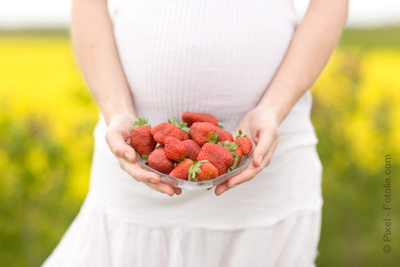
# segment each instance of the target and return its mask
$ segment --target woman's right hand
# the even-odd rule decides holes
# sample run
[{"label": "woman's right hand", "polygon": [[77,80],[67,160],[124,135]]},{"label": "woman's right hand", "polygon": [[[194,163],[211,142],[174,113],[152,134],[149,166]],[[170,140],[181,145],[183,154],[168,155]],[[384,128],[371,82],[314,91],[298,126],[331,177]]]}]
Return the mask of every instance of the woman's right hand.
[{"label": "woman's right hand", "polygon": [[115,115],[110,122],[106,134],[106,140],[110,149],[117,159],[121,168],[129,174],[136,180],[145,184],[151,188],[162,193],[172,196],[175,194],[180,195],[182,191],[178,188],[175,188],[162,182],[160,176],[154,172],[148,171],[142,168],[136,161],[136,155],[135,151],[129,143],[130,134],[133,129],[133,125],[136,120],[135,117],[128,115]]}]

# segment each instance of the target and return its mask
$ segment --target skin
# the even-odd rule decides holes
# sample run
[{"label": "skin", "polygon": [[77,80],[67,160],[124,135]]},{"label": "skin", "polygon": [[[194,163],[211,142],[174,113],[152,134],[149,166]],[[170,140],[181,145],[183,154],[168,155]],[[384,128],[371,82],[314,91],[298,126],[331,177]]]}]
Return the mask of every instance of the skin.
[{"label": "skin", "polygon": [[[286,55],[272,81],[257,106],[246,114],[237,127],[250,136],[256,143],[253,162],[240,174],[227,182],[216,187],[215,194],[219,195],[236,186],[252,179],[264,168],[268,166],[279,141],[279,125],[302,95],[311,87],[323,69],[337,44],[346,21],[348,8],[348,0],[311,0],[306,14],[296,29]],[[112,24],[108,12],[106,0],[73,0],[71,23],[71,36],[77,59],[90,90],[105,118],[108,128],[106,135],[106,139],[111,151],[116,157],[121,167],[138,181],[144,183],[151,188],[170,196],[181,194],[181,189],[175,188],[161,182],[158,174],[143,169],[135,161],[135,150],[126,142],[137,118],[133,101],[133,97],[130,90],[120,62],[113,34]]]}]

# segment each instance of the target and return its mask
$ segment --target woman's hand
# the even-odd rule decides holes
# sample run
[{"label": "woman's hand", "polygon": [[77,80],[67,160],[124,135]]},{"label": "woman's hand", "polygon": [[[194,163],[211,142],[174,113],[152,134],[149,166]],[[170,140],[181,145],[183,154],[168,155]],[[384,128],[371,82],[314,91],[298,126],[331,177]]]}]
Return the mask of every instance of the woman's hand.
[{"label": "woman's hand", "polygon": [[247,166],[245,170],[225,183],[218,185],[215,189],[215,194],[219,196],[226,191],[242,183],[250,180],[253,178],[270,163],[273,154],[279,142],[279,121],[275,111],[266,107],[258,107],[248,112],[238,125],[236,131],[240,130],[251,138],[256,144],[253,156],[253,162]]},{"label": "woman's hand", "polygon": [[155,190],[166,194],[172,196],[175,194],[179,195],[182,191],[178,188],[174,188],[162,182],[159,175],[154,172],[148,171],[142,168],[136,161],[136,154],[134,149],[129,144],[129,140],[130,134],[133,129],[133,125],[136,120],[135,117],[127,115],[116,115],[111,120],[106,133],[106,140],[112,152],[118,160],[120,167],[138,181],[144,183],[151,188]]}]

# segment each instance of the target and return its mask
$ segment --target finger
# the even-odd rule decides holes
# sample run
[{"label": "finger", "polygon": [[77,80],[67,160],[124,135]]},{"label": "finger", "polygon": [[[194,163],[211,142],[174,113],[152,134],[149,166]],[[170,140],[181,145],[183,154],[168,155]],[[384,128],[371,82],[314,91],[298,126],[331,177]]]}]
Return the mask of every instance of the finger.
[{"label": "finger", "polygon": [[263,160],[258,168],[254,164],[250,165],[242,172],[228,181],[228,187],[231,188],[248,181],[252,179],[267,166],[268,166],[272,158],[272,156],[275,150],[278,143],[280,143],[276,140],[267,154],[263,159]]},{"label": "finger", "polygon": [[236,176],[231,179],[227,182],[227,186],[230,188],[232,188],[240,184],[250,180],[257,174],[261,171],[261,168],[257,168],[253,166],[255,165],[249,165],[246,169]]},{"label": "finger", "polygon": [[261,165],[264,168],[269,165],[269,164],[276,149],[279,143],[279,136],[274,142],[269,150],[265,161],[262,162]]},{"label": "finger", "polygon": [[262,130],[260,133],[259,139],[254,151],[253,162],[253,164],[257,167],[261,166],[261,164],[263,160],[271,148],[271,147],[279,137],[278,133],[277,131],[273,132],[275,131]]},{"label": "finger", "polygon": [[173,187],[174,190],[176,195],[180,195],[182,193],[182,189],[180,188]]},{"label": "finger", "polygon": [[131,160],[130,161],[133,162],[132,160],[134,160],[135,156],[135,150],[128,144],[126,142],[123,135],[119,132],[114,130],[111,130],[107,132],[106,136],[106,140],[113,154],[121,158],[125,158],[129,155]]},{"label": "finger", "polygon": [[122,169],[123,169],[135,179],[141,182],[152,183],[159,183],[161,180],[161,178],[157,173],[145,170],[141,166],[136,163],[131,163],[124,159],[120,158],[119,161]]},{"label": "finger", "polygon": [[216,187],[214,191],[214,193],[218,196],[219,196],[223,193],[227,191],[229,188],[227,182],[225,182],[217,186]]},{"label": "finger", "polygon": [[152,183],[144,183],[152,189],[168,195],[171,196],[173,196],[175,193],[175,191],[173,187],[161,182],[159,183],[154,184]]}]

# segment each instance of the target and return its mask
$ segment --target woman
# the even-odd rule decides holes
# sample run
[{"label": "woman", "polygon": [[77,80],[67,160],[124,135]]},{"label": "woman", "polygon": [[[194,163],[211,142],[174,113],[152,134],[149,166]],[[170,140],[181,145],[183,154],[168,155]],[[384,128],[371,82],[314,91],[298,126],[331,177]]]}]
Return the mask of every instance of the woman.
[{"label": "woman", "polygon": [[[275,266],[314,266],[319,238],[322,201],[321,192],[321,165],[315,148],[317,141],[310,119],[311,96],[308,90],[321,72],[338,41],[346,20],[348,0],[311,0],[307,13],[298,26],[291,0],[216,1],[212,0],[121,0],[117,5],[113,24],[109,18],[106,0],[75,0],[73,4],[71,33],[78,60],[89,87],[101,110],[100,118],[95,130],[95,143],[89,192],[78,216],[44,266]],[[182,191],[161,182],[157,174],[144,170],[135,161],[135,151],[126,142],[136,118],[148,118],[152,126],[173,117],[179,119],[182,111],[212,113],[227,129],[241,129],[256,142],[253,162],[245,171],[211,191]]]}]

